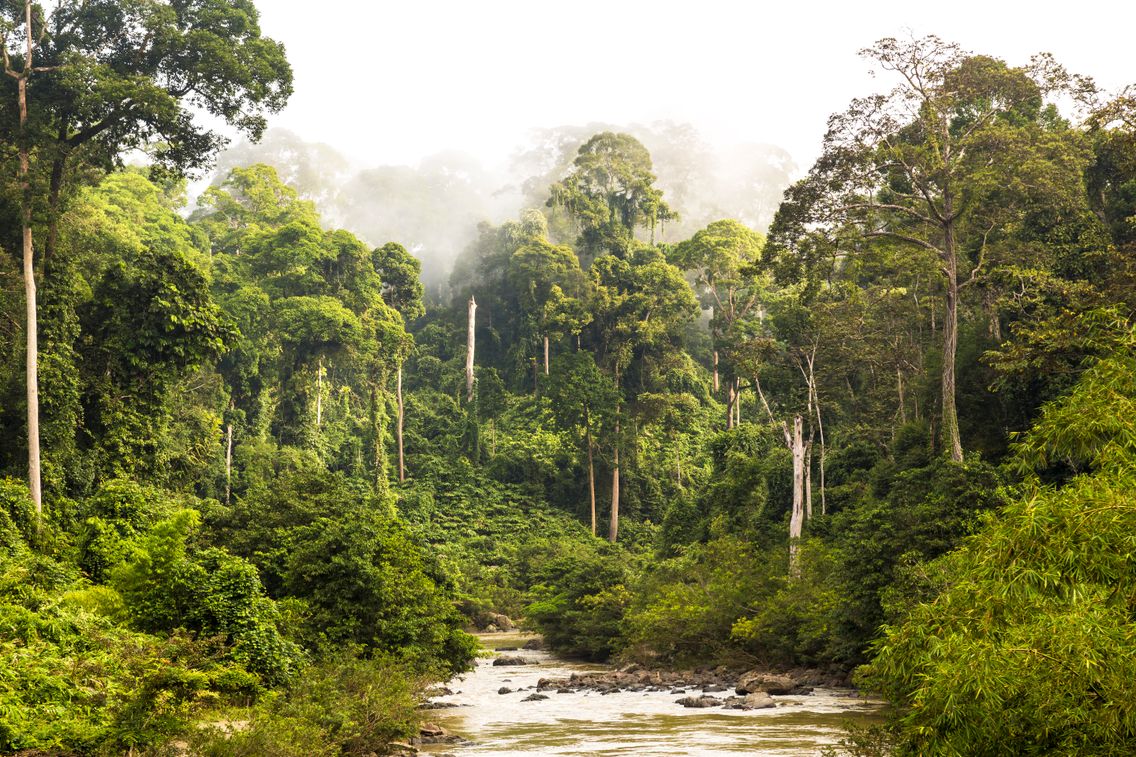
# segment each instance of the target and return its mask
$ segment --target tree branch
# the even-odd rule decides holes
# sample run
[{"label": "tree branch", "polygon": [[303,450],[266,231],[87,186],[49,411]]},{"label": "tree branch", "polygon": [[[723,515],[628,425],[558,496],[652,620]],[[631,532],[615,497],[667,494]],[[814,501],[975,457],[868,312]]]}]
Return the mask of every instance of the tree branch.
[{"label": "tree branch", "polygon": [[888,237],[922,247],[932,251],[941,256],[944,254],[940,249],[928,242],[908,235],[892,231],[871,231],[865,232],[865,236],[871,238]]}]

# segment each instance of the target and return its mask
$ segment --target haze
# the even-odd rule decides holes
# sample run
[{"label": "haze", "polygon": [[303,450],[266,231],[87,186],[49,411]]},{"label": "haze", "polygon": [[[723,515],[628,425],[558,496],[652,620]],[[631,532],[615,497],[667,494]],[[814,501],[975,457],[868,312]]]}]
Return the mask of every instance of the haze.
[{"label": "haze", "polygon": [[962,2],[940,5],[887,2],[872,5],[805,2],[790,4],[579,1],[559,4],[508,1],[376,3],[324,0],[318,6],[298,0],[258,0],[264,32],[284,43],[295,73],[295,94],[259,146],[237,145],[219,157],[216,179],[235,166],[268,162],[305,197],[316,201],[326,222],[350,230],[372,245],[399,240],[423,262],[423,281],[442,298],[454,258],[475,238],[479,222],[501,223],[526,207],[543,206],[550,183],[564,176],[579,145],[598,130],[630,131],[651,150],[660,185],[683,220],[662,231],[662,241],[679,241],[713,220],[730,216],[760,230],[770,222],[784,190],[817,157],[828,116],[855,98],[892,85],[875,80],[857,52],[882,37],[933,34],[1020,65],[1036,52],[1049,51],[1071,71],[1092,75],[1104,89],[1114,90],[1136,79],[1127,40],[1136,12],[1103,2],[1081,3],[1076,14],[1061,13],[1057,4]]},{"label": "haze", "polygon": [[409,163],[447,147],[466,150],[486,162],[503,159],[532,128],[598,121],[620,123],[671,120],[691,123],[713,142],[769,142],[787,149],[804,168],[815,158],[828,114],[874,86],[856,52],[882,36],[935,33],[969,48],[1021,63],[1038,50],[1050,51],[1069,69],[1090,74],[1110,89],[1136,78],[1129,38],[1136,13],[1127,3],[1097,1],[1077,4],[1077,13],[1056,2],[845,3],[809,2],[775,3],[709,1],[577,0],[565,4],[514,0],[389,2],[260,0],[264,32],[284,42],[296,74],[295,96],[274,123],[372,163]]}]

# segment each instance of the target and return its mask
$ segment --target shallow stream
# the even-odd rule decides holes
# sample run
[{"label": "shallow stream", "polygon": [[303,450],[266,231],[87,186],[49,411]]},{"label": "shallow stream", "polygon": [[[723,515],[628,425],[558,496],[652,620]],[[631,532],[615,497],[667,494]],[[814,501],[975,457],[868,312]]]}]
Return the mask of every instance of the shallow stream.
[{"label": "shallow stream", "polygon": [[[454,693],[431,700],[458,706],[428,711],[426,719],[472,742],[465,744],[425,746],[422,751],[459,757],[508,757],[544,755],[651,755],[713,757],[732,755],[818,755],[823,746],[835,743],[841,736],[843,724],[849,721],[867,723],[879,717],[880,702],[859,697],[853,690],[819,689],[809,696],[774,696],[777,708],[756,710],[688,709],[675,703],[679,696],[666,691],[601,693],[592,690],[569,693],[544,692],[550,698],[540,701],[521,701],[535,691],[539,678],[566,678],[574,672],[606,670],[605,666],[569,663],[541,651],[523,650],[506,654],[524,656],[531,664],[520,666],[492,666],[492,657],[479,658],[476,669],[447,684]],[[485,648],[520,647],[532,637],[513,632],[480,635]],[[497,694],[502,687],[513,689],[513,693]]]}]

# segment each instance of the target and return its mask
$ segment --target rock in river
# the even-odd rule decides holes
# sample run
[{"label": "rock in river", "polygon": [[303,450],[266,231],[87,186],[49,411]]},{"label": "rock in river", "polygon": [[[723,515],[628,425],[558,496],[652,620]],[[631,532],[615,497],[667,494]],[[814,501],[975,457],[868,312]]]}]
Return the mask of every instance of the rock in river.
[{"label": "rock in river", "polygon": [[689,696],[675,701],[676,703],[689,708],[706,708],[719,706],[723,704],[723,700],[712,696]]},{"label": "rock in river", "polygon": [[527,665],[529,661],[525,658],[520,656],[499,656],[493,660],[492,666],[510,666]]}]

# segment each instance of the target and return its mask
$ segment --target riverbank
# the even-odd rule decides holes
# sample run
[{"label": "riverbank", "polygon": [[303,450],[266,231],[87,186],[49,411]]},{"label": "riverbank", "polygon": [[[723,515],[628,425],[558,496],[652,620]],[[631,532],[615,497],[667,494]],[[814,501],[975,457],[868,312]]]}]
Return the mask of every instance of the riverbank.
[{"label": "riverbank", "polygon": [[[772,678],[745,695],[737,692],[735,672],[722,669],[695,671],[650,671],[562,661],[543,650],[522,648],[535,637],[518,633],[479,634],[479,639],[490,655],[479,659],[474,670],[453,680],[430,701],[429,725],[442,729],[451,743],[420,745],[421,752],[439,755],[498,757],[518,755],[611,755],[622,754],[715,757],[738,754],[811,755],[839,739],[848,720],[863,723],[877,719],[881,704],[849,689],[826,686],[823,681],[793,681],[793,690],[782,693],[787,680]],[[757,692],[771,703],[758,707],[738,707],[728,699],[747,699]],[[714,699],[699,706],[683,706],[680,699]],[[506,658],[520,659],[523,664],[500,664]]]}]

